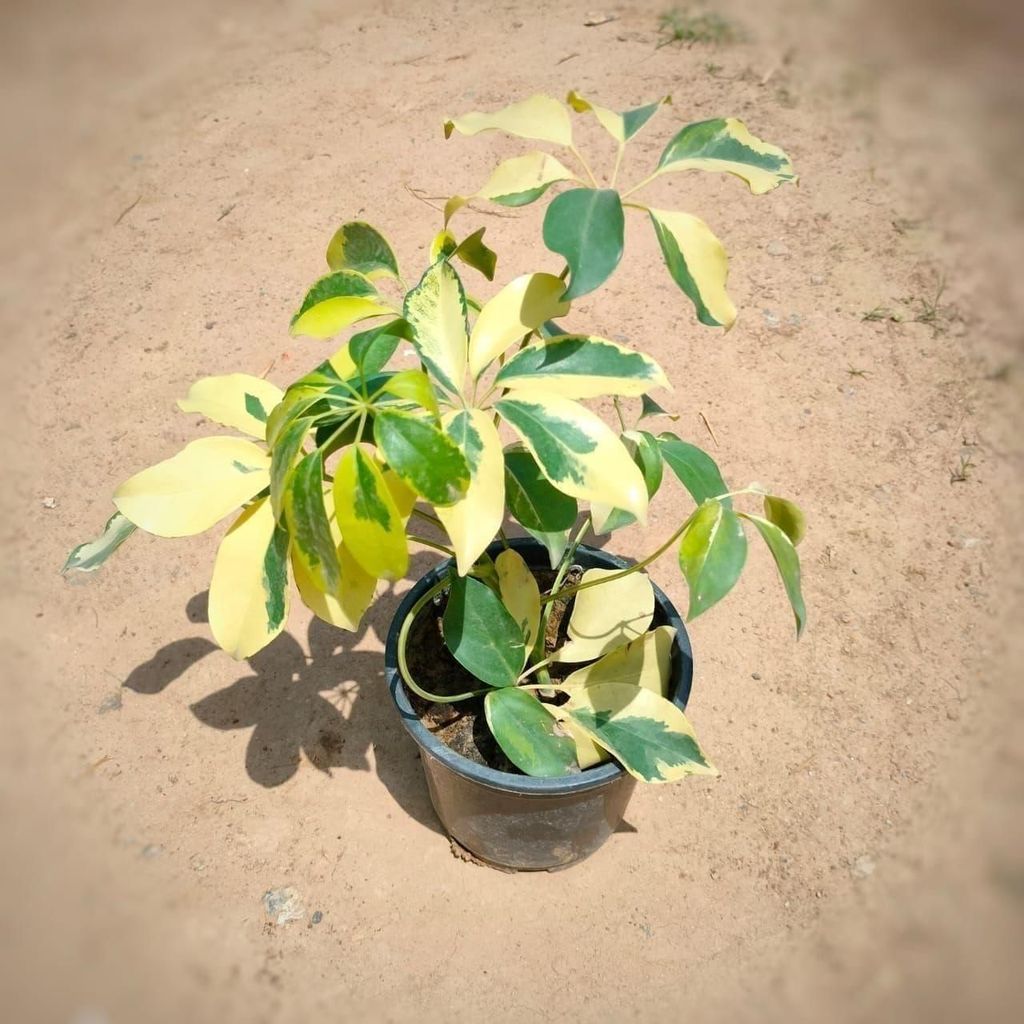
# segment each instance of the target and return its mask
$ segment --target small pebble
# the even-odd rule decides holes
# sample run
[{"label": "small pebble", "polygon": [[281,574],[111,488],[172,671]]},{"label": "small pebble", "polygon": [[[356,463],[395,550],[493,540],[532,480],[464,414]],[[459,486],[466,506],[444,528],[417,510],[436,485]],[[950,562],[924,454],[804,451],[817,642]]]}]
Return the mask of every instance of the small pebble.
[{"label": "small pebble", "polygon": [[753,680],[761,680],[762,678],[761,674],[758,672],[754,672],[750,675]]},{"label": "small pebble", "polygon": [[160,856],[163,852],[162,846],[155,844],[146,844],[141,851],[141,856],[145,859],[154,859]]},{"label": "small pebble", "polygon": [[826,280],[825,276],[821,274],[813,274],[810,278],[810,283],[813,285],[823,285]]},{"label": "small pebble", "polygon": [[789,255],[789,249],[781,240],[774,240],[766,244],[765,251],[768,255],[777,256],[784,256]]},{"label": "small pebble", "polygon": [[215,321],[209,320],[205,322],[204,326],[206,330],[211,330],[215,327],[216,323]]},{"label": "small pebble", "polygon": [[122,709],[122,695],[120,691],[115,691],[104,699],[98,707],[97,714],[104,714],[112,711],[116,711]]},{"label": "small pebble", "polygon": [[57,508],[58,503],[56,498],[52,497],[44,497],[41,503],[43,508],[50,510]]},{"label": "small pebble", "polygon": [[875,860],[867,855],[861,855],[854,863],[850,871],[856,879],[865,879],[869,877],[874,873],[876,866]]},{"label": "small pebble", "polygon": [[312,915],[310,921],[310,926],[316,925],[320,923],[323,919],[323,913],[317,909]]}]

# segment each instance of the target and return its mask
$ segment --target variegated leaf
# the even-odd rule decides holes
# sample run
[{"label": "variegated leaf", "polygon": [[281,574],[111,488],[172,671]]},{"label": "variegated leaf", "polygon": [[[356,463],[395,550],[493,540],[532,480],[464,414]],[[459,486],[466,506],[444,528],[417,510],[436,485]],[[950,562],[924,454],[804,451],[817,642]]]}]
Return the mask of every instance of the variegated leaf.
[{"label": "variegated leaf", "polygon": [[478,197],[511,207],[526,205],[541,197],[554,183],[565,181],[579,181],[576,175],[550,154],[534,151],[521,156],[505,160],[497,166],[486,183],[477,193]]},{"label": "variegated leaf", "polygon": [[478,378],[487,366],[505,352],[511,344],[522,339],[549,319],[566,315],[571,305],[560,299],[565,286],[561,278],[543,272],[519,276],[502,288],[497,295],[484,305],[474,324],[469,345],[469,370],[474,379]]},{"label": "variegated leaf", "polygon": [[285,516],[291,535],[296,555],[317,587],[327,593],[338,591],[340,580],[340,569],[337,553],[337,543],[332,534],[324,498],[323,453],[318,450],[303,457],[289,478],[283,501]]},{"label": "variegated leaf", "polygon": [[370,576],[392,580],[400,579],[408,569],[408,544],[404,527],[404,520],[379,466],[372,455],[356,444],[343,451],[335,469],[334,502],[338,525],[352,555]]},{"label": "variegated leaf", "polygon": [[791,162],[783,150],[760,139],[750,133],[743,122],[733,118],[718,118],[688,125],[680,130],[668,144],[659,161],[657,173],[695,169],[729,173],[746,181],[754,194],[763,194],[786,182],[797,181]]},{"label": "variegated leaf", "polygon": [[617,343],[601,338],[578,335],[562,335],[530,344],[512,357],[497,374],[495,383],[514,392],[521,390],[531,392],[538,389],[567,398],[581,399],[612,395],[637,397],[655,387],[672,388],[661,368],[652,358]]},{"label": "variegated leaf", "polygon": [[645,523],[648,499],[642,475],[619,439],[601,419],[578,403],[553,394],[536,391],[527,398],[509,397],[495,403],[495,409],[516,432],[533,455],[548,480],[564,493],[583,500],[603,502],[623,508]]},{"label": "variegated leaf", "polygon": [[687,619],[691,620],[710,608],[725,596],[736,583],[742,571],[747,555],[747,540],[736,513],[718,501],[708,500],[695,512],[680,540],[679,549],[679,564],[689,588],[690,598]]},{"label": "variegated leaf", "polygon": [[220,542],[214,565],[209,592],[209,622],[215,641],[232,657],[240,660],[250,657],[262,649],[282,631],[287,619],[289,605],[288,562],[289,539],[287,531],[276,522],[268,498],[262,498],[243,511]]},{"label": "variegated leaf", "polygon": [[736,320],[736,309],[726,291],[728,260],[724,247],[703,221],[696,217],[686,213],[649,209],[649,213],[669,272],[679,287],[693,301],[699,322],[709,326],[721,326],[728,330]]},{"label": "variegated leaf", "polygon": [[247,502],[269,485],[270,458],[266,451],[249,440],[220,436],[194,440],[175,456],[140,472],[118,487],[113,496],[114,502],[120,512],[138,527],[150,533],[166,537],[190,536],[204,531],[235,509]]},{"label": "variegated leaf", "polygon": [[541,609],[539,588],[536,579],[524,560],[515,550],[510,548],[501,552],[495,559],[501,599],[507,609],[522,630],[527,651],[533,650],[538,638]]},{"label": "variegated leaf", "polygon": [[436,506],[452,505],[464,495],[469,485],[470,473],[466,460],[457,444],[430,419],[420,415],[389,409],[380,409],[375,418],[374,437],[389,466],[405,484]]},{"label": "variegated leaf", "polygon": [[380,232],[365,222],[357,221],[344,224],[336,231],[328,246],[326,254],[327,262],[332,271],[351,270],[362,274],[370,280],[386,277],[398,279],[400,275],[397,261],[392,248]]},{"label": "variegated leaf", "polygon": [[283,398],[282,390],[264,379],[240,373],[202,378],[191,386],[186,397],[178,401],[178,408],[187,413],[197,413],[212,421],[236,429],[261,440],[265,438],[268,416]]},{"label": "variegated leaf", "polygon": [[505,499],[504,463],[501,442],[490,413],[478,409],[452,411],[443,418],[443,424],[449,436],[462,452],[470,472],[469,486],[463,498],[453,504],[434,508],[449,536],[456,554],[457,572],[465,576],[495,536],[502,523]]},{"label": "variegated leaf", "polygon": [[567,103],[578,112],[592,112],[603,128],[621,145],[628,141],[650,120],[663,104],[671,104],[672,97],[667,95],[652,103],[620,113],[592,103],[585,99],[576,92],[572,91],[568,94]]},{"label": "variegated leaf", "polygon": [[327,275],[316,282],[306,295],[299,309],[292,318],[290,330],[292,335],[324,339],[332,337],[351,324],[368,318],[393,312],[380,298],[374,285],[363,275],[353,271],[343,270]]},{"label": "variegated leaf", "polygon": [[527,775],[538,777],[559,777],[569,774],[573,770],[576,760],[572,740],[559,732],[555,720],[532,693],[512,686],[492,690],[486,695],[484,706],[487,723],[497,743],[512,763]]},{"label": "variegated leaf", "polygon": [[405,318],[412,328],[414,344],[420,357],[440,384],[455,396],[461,394],[465,379],[468,357],[467,303],[462,284],[456,272],[445,259],[440,259],[426,271],[417,287],[408,293],[405,302]]},{"label": "variegated leaf", "polygon": [[137,529],[136,525],[128,520],[121,512],[115,512],[108,520],[101,535],[95,539],[76,546],[70,553],[61,571],[65,574],[71,571],[90,572],[97,570]]},{"label": "variegated leaf", "polygon": [[768,546],[774,558],[796,620],[797,638],[801,635],[806,624],[806,610],[801,588],[801,575],[799,557],[795,546],[789,537],[779,525],[757,516],[744,513],[738,513],[744,518],[753,523]]}]

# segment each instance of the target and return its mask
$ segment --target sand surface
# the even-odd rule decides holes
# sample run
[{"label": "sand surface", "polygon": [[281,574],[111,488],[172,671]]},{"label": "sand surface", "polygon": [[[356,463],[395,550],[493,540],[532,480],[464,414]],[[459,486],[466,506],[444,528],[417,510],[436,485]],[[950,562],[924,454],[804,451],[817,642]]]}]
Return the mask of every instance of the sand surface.
[{"label": "sand surface", "polygon": [[[1019,112],[1018,27],[997,2],[956,18],[949,6],[776,1],[717,5],[747,36],[734,44],[656,47],[659,3],[382,2],[6,2],[0,12],[0,113],[5,127],[0,199],[0,317],[8,375],[2,608],[7,650],[0,752],[3,1019],[13,1022],[528,1021],[1006,1021],[1021,997],[1022,900],[1020,693],[1021,324]],[[406,267],[416,267],[440,221],[437,198],[478,186],[495,160],[522,150],[507,137],[442,140],[443,116],[571,87],[620,110],[671,92],[676,104],[642,135],[625,176],[640,177],[678,123],[733,114],[792,154],[803,182],[754,198],[734,178],[677,176],[651,188],[651,202],[700,214],[728,246],[740,321],[728,336],[699,327],[639,228],[626,239],[631,254],[605,290],[578,303],[578,319],[656,355],[676,383],[677,430],[715,455],[731,481],[776,486],[806,508],[811,531],[802,548],[810,625],[799,645],[769,557],[757,551],[737,592],[691,628],[698,667],[690,714],[723,777],[637,791],[625,830],[589,861],[561,874],[505,875],[454,858],[432,814],[418,762],[381,686],[383,637],[405,580],[385,596],[353,637],[293,615],[288,635],[244,665],[212,648],[204,601],[220,527],[193,542],[137,537],[98,575],[66,582],[57,574],[67,550],[103,525],[117,483],[208,429],[173,406],[197,376],[243,369],[283,383],[329,350],[287,335],[287,322],[340,221],[365,217],[386,231]],[[499,280],[553,265],[540,244],[538,210],[471,212],[499,253]],[[682,494],[668,489],[646,529],[623,532],[615,547],[636,557],[674,527]],[[264,893],[291,887],[302,909],[286,924],[267,917]],[[670,557],[654,575],[678,604],[686,592]],[[597,129],[579,131],[602,161],[611,156]]]}]

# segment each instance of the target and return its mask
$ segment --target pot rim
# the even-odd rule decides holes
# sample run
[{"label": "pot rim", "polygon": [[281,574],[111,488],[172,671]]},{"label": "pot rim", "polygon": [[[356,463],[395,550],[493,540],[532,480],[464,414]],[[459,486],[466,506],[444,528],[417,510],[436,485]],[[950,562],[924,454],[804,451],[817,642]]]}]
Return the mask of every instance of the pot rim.
[{"label": "pot rim", "polygon": [[[398,668],[397,652],[400,627],[416,600],[448,571],[454,560],[448,557],[419,579],[402,600],[389,627],[385,649],[385,680],[405,727],[420,748],[460,775],[480,785],[499,791],[553,797],[582,792],[620,780],[627,773],[614,761],[586,769],[577,774],[554,778],[540,778],[504,772],[476,763],[453,750],[426,728],[413,708]],[[684,622],[672,602],[652,580],[656,612],[660,612],[665,624],[676,628],[669,681],[673,702],[684,711],[691,691],[693,672],[692,650]],[[576,553],[594,561],[594,567],[621,569],[629,567],[630,562],[602,550],[581,544]],[[527,552],[542,555],[546,565],[548,551],[533,538],[509,538],[508,546],[525,556]],[[493,556],[505,548],[502,541],[495,541],[486,550]]]}]

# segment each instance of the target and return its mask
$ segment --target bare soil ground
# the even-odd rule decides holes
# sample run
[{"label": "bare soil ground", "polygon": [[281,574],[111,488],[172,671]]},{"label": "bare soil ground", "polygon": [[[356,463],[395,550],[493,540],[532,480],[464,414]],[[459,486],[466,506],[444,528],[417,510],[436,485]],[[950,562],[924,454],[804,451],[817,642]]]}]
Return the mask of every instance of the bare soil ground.
[{"label": "bare soil ground", "polygon": [[[781,0],[715,6],[746,31],[741,42],[655,48],[661,3],[252,2],[6,2],[0,12],[0,115],[3,119],[0,315],[8,373],[2,614],[6,639],[0,784],[5,922],[0,972],[3,1018],[13,1022],[413,1020],[717,1021],[1008,1020],[1021,995],[1022,907],[1020,693],[1021,248],[1019,27],[1003,5],[841,3]],[[67,549],[102,526],[115,484],[206,429],[173,405],[197,376],[242,368],[281,381],[323,356],[313,342],[288,340],[285,326],[337,222],[365,216],[388,232],[405,264],[415,265],[440,221],[430,198],[473,187],[516,143],[495,136],[443,142],[443,115],[573,86],[619,110],[670,91],[676,106],[645,133],[628,176],[652,162],[673,123],[730,113],[791,152],[803,183],[756,199],[733,179],[678,177],[657,184],[652,199],[702,215],[728,246],[740,322],[726,338],[699,328],[639,230],[626,240],[633,256],[600,295],[579,303],[581,319],[650,351],[671,371],[682,433],[713,451],[732,481],[777,484],[807,508],[811,531],[802,549],[811,626],[798,645],[769,558],[756,557],[737,593],[692,628],[698,672],[690,711],[722,778],[638,791],[625,830],[589,861],[561,875],[503,875],[454,858],[434,819],[416,758],[381,688],[381,643],[403,581],[350,637],[295,614],[289,634],[244,666],[212,649],[203,600],[219,530],[194,543],[135,538],[101,574],[72,584],[57,575]],[[535,211],[479,214],[500,254],[499,277],[546,267]],[[617,546],[628,556],[650,547],[673,522],[673,500]],[[263,894],[290,886],[302,908],[285,924],[267,915]],[[655,575],[677,601],[684,591],[670,558]],[[595,8],[615,20],[585,26]]]}]

